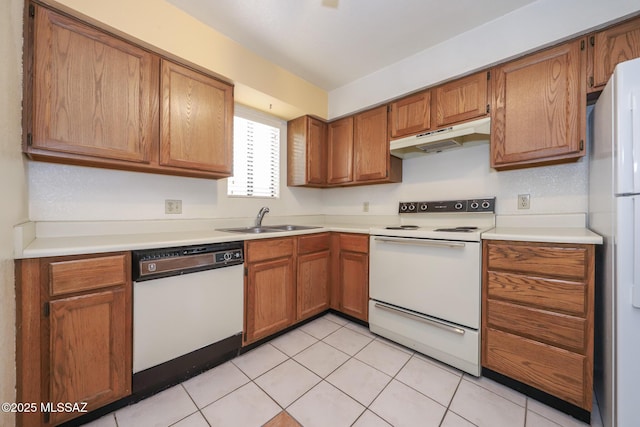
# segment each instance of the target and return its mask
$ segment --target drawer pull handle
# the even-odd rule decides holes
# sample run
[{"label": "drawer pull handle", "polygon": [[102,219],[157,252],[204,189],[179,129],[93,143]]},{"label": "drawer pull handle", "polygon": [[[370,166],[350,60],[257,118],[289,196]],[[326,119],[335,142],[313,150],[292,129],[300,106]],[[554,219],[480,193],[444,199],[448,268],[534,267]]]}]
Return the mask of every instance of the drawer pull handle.
[{"label": "drawer pull handle", "polygon": [[443,322],[433,319],[396,307],[390,306],[386,304],[378,302],[375,302],[375,307],[406,317],[411,319],[420,321],[447,331],[461,335],[465,335],[465,330],[461,328],[455,327]]}]

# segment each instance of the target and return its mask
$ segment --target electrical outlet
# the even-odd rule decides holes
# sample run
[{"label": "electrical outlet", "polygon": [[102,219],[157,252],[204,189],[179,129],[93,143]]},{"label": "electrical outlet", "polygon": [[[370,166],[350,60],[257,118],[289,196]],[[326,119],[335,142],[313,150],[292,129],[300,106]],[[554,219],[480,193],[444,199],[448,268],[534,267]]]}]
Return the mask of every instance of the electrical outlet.
[{"label": "electrical outlet", "polygon": [[363,212],[369,212],[369,203],[370,202],[367,201],[363,202]]},{"label": "electrical outlet", "polygon": [[530,195],[528,194],[519,194],[517,199],[518,205],[518,209],[529,209],[530,207]]},{"label": "electrical outlet", "polygon": [[166,199],[165,202],[165,213],[168,214],[181,214],[182,212],[182,200]]}]

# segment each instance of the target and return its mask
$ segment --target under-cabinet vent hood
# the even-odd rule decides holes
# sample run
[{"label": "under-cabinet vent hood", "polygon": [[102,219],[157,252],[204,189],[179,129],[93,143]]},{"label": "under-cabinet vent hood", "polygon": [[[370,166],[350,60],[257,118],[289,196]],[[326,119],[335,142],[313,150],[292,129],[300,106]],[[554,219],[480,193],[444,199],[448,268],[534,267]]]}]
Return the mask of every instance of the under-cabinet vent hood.
[{"label": "under-cabinet vent hood", "polygon": [[488,143],[490,134],[490,117],[484,118],[437,130],[390,141],[390,146],[391,154],[397,157],[404,158],[413,157],[429,153],[438,152],[462,146],[464,144],[475,145],[479,143]]}]

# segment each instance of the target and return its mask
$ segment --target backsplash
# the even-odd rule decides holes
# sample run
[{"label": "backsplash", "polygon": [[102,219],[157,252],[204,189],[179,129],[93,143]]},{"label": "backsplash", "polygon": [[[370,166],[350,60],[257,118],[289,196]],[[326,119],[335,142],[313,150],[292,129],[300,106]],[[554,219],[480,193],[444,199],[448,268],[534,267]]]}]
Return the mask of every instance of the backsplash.
[{"label": "backsplash", "polygon": [[[286,188],[286,167],[282,168],[281,199],[263,199],[229,198],[226,194],[226,180],[210,180],[62,165],[39,162],[28,162],[30,220],[35,221],[62,221],[219,218],[253,218],[261,206],[270,206],[272,216],[321,214],[340,215],[394,215],[397,211],[397,203],[401,200],[440,200],[489,196],[497,196],[496,213],[501,214],[528,214],[585,212],[587,208],[587,161],[583,159],[575,163],[510,171],[497,172],[489,167],[489,145],[485,144],[404,160],[403,183],[330,189]],[[182,199],[183,214],[169,215],[164,213],[164,199]],[[531,195],[531,209],[517,210],[516,196],[523,193]],[[364,202],[369,202],[369,213],[362,212]]]},{"label": "backsplash", "polygon": [[[403,182],[399,184],[390,184],[347,188],[329,189],[323,195],[323,214],[362,214],[364,202],[369,202],[369,214],[396,214],[399,201],[426,200],[446,200],[496,196],[496,214],[531,214],[587,212],[588,176],[588,163],[586,157],[575,163],[497,172],[489,167],[489,144],[470,147],[465,147],[440,153],[403,160]],[[530,210],[517,210],[517,194],[531,194]]]}]

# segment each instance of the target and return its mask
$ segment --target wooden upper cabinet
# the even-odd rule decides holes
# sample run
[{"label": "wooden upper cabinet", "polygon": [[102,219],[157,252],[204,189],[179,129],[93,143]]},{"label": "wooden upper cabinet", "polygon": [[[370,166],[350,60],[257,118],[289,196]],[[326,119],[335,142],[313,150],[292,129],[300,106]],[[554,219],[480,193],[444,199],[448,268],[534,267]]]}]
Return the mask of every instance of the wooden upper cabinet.
[{"label": "wooden upper cabinet", "polygon": [[434,90],[435,94],[436,127],[440,127],[480,117],[488,114],[489,80],[489,72],[481,72],[470,76],[447,83],[438,87]]},{"label": "wooden upper cabinet", "polygon": [[626,22],[604,30],[593,35],[589,38],[588,91],[594,91],[601,90],[611,76],[616,65],[621,62],[640,57],[640,17],[637,17],[632,20]]},{"label": "wooden upper cabinet", "polygon": [[81,21],[39,5],[27,4],[31,11],[25,33],[24,78],[23,150],[31,159],[98,167],[210,178],[228,177],[232,173],[233,86],[205,74],[162,58],[157,54]]},{"label": "wooden upper cabinet", "polygon": [[497,169],[503,169],[530,166],[576,160],[585,154],[584,143],[585,135],[586,110],[585,59],[584,38],[548,49],[496,67],[493,72],[493,105],[491,117],[491,166]]},{"label": "wooden upper cabinet", "polygon": [[320,120],[307,116],[303,116],[288,122],[287,136],[288,186],[325,186],[327,182],[327,124]]},{"label": "wooden upper cabinet", "polygon": [[213,78],[167,60],[162,59],[161,85],[162,101],[161,105],[160,164],[164,165],[190,169],[197,169],[217,173],[228,176],[232,175],[232,158],[233,154],[232,135],[233,113],[233,90],[231,86]]},{"label": "wooden upper cabinet", "polygon": [[389,176],[390,162],[390,148],[387,136],[387,106],[382,106],[356,115],[354,121],[354,177],[357,182],[372,180],[383,180]]},{"label": "wooden upper cabinet", "polygon": [[36,155],[45,153],[54,158],[100,158],[126,162],[149,163],[152,158],[154,124],[152,113],[157,92],[158,60],[151,53],[77,21],[36,5],[32,24],[31,43],[27,43],[25,59],[25,90],[32,95],[25,95],[25,152]]},{"label": "wooden upper cabinet", "polygon": [[327,133],[328,164],[327,179],[328,184],[341,184],[353,182],[354,119],[352,115],[345,118],[332,122],[328,124]]},{"label": "wooden upper cabinet", "polygon": [[427,90],[402,99],[394,102],[389,105],[388,123],[390,139],[399,138],[426,131],[431,130],[431,91]]}]

